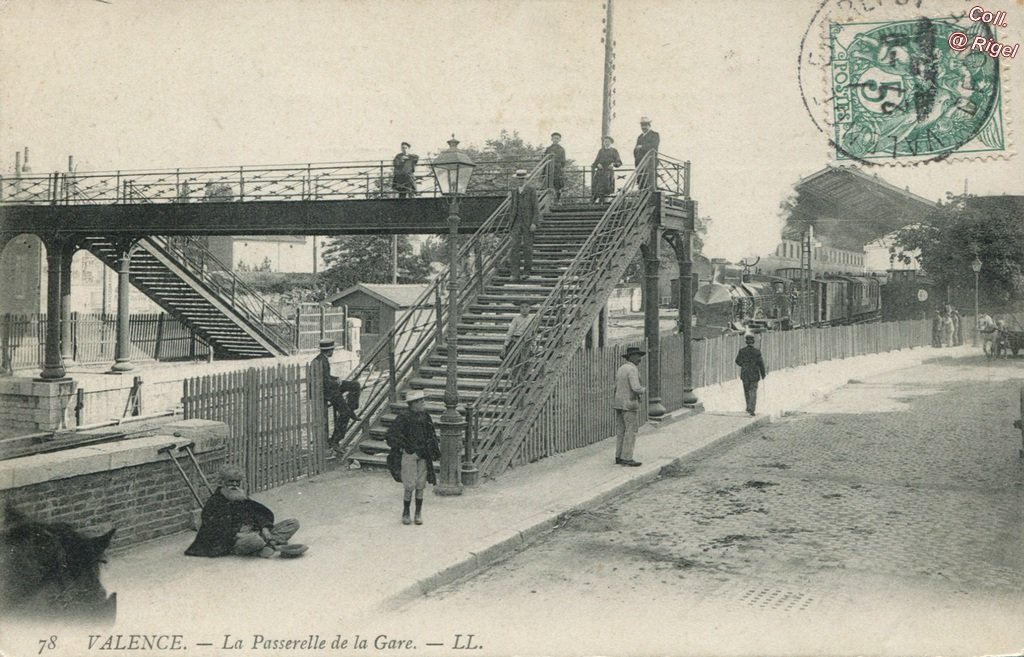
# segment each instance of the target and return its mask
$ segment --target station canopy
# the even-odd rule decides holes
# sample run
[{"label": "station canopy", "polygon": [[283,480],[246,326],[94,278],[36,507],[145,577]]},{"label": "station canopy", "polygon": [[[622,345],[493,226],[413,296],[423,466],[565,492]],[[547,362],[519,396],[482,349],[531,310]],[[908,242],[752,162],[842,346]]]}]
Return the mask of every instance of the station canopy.
[{"label": "station canopy", "polygon": [[875,174],[869,175],[854,167],[833,167],[829,166],[801,180],[795,187],[798,194],[796,204],[787,220],[784,232],[785,239],[799,240],[809,225],[814,225],[814,238],[828,247],[859,251],[867,244],[906,226],[919,222],[935,210],[937,204],[906,190],[887,183]]}]

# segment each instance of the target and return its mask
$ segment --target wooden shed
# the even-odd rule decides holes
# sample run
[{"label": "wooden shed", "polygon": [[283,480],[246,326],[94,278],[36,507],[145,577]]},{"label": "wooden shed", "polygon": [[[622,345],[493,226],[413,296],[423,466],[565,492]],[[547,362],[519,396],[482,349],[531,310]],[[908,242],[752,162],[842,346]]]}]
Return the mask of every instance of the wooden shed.
[{"label": "wooden shed", "polygon": [[385,284],[359,283],[340,292],[329,299],[330,303],[335,306],[346,305],[348,309],[348,317],[362,319],[361,347],[364,358],[405,314],[428,288],[429,284]]}]

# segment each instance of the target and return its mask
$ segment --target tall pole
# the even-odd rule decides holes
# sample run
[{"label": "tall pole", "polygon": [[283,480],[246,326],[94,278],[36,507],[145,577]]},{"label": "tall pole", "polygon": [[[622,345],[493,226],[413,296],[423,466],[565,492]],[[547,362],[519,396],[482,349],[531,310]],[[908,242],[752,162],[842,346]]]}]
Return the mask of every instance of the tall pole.
[{"label": "tall pole", "polygon": [[434,490],[437,495],[460,495],[463,491],[461,481],[461,467],[459,451],[462,445],[465,428],[465,422],[458,411],[457,370],[458,346],[457,327],[459,311],[458,304],[459,287],[458,278],[458,237],[459,209],[457,196],[453,196],[448,218],[449,229],[448,244],[448,319],[446,335],[447,364],[446,383],[444,398],[445,409],[440,418],[441,450],[440,477]]},{"label": "tall pole", "polygon": [[47,318],[45,336],[44,367],[38,379],[42,380],[62,380],[66,378],[66,372],[61,355],[60,341],[61,337],[61,269],[65,251],[62,241],[55,237],[49,237],[44,239],[47,261]]},{"label": "tall pole", "polygon": [[392,235],[391,246],[391,284],[398,284],[398,234]]},{"label": "tall pole", "polygon": [[611,134],[611,120],[614,115],[612,110],[614,103],[614,57],[613,8],[613,0],[606,0],[606,13],[604,33],[605,50],[602,107],[602,122],[600,139]]},{"label": "tall pole", "polygon": [[978,346],[979,340],[979,292],[979,272],[975,271],[975,278],[974,311],[974,320],[973,343],[974,347]]}]

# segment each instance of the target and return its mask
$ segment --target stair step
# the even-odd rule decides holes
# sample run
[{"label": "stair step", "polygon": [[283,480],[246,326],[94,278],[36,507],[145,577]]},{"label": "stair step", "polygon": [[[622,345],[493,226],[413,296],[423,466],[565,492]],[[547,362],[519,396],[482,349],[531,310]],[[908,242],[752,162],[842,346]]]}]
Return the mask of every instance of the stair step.
[{"label": "stair step", "polygon": [[[488,367],[461,365],[457,367],[457,375],[460,381],[464,378],[480,378],[489,379],[493,377],[500,365],[500,361],[497,361],[497,365]],[[438,365],[427,365],[420,368],[419,373],[422,376],[432,378],[438,377],[445,378],[447,374],[447,370],[446,363]]]}]

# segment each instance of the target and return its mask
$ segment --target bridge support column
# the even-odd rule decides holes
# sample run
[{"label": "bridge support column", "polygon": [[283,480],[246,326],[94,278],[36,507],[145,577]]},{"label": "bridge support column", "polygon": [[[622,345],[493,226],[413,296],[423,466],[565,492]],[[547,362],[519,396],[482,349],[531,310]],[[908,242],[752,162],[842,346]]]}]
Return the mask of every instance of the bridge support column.
[{"label": "bridge support column", "polygon": [[683,383],[682,403],[686,407],[691,407],[697,404],[698,400],[693,391],[692,358],[692,326],[693,302],[692,281],[693,277],[692,264],[692,232],[686,231],[674,233],[669,240],[677,258],[679,273],[679,286],[677,304],[678,309],[677,330],[682,337],[683,345],[682,353],[683,361],[682,365]]},{"label": "bridge support column", "polygon": [[662,388],[660,355],[659,298],[658,288],[660,265],[658,228],[654,226],[648,244],[641,246],[645,268],[644,284],[642,290],[644,305],[644,322],[648,356],[648,419],[657,421],[668,412],[662,402],[661,392]]},{"label": "bridge support column", "polygon": [[65,362],[74,361],[73,327],[71,309],[71,271],[72,261],[76,248],[73,242],[68,241],[64,244],[60,271],[61,291],[60,311],[61,333],[61,357]]},{"label": "bridge support column", "polygon": [[[11,375],[13,370],[11,361],[12,357],[10,344],[11,340],[10,332],[10,322],[5,320],[0,325],[0,375]],[[2,261],[3,256],[6,246],[16,235],[12,233],[0,233],[0,261]]]},{"label": "bridge support column", "polygon": [[67,376],[61,355],[60,341],[61,337],[61,274],[66,251],[64,241],[55,236],[46,236],[43,241],[46,250],[47,264],[47,319],[45,336],[44,366],[38,380],[47,381],[65,380]]},{"label": "bridge support column", "polygon": [[119,244],[120,261],[118,275],[117,318],[115,356],[115,362],[109,372],[119,374],[133,370],[134,366],[130,357],[131,344],[130,339],[130,261],[134,246],[134,240],[125,240]]}]

